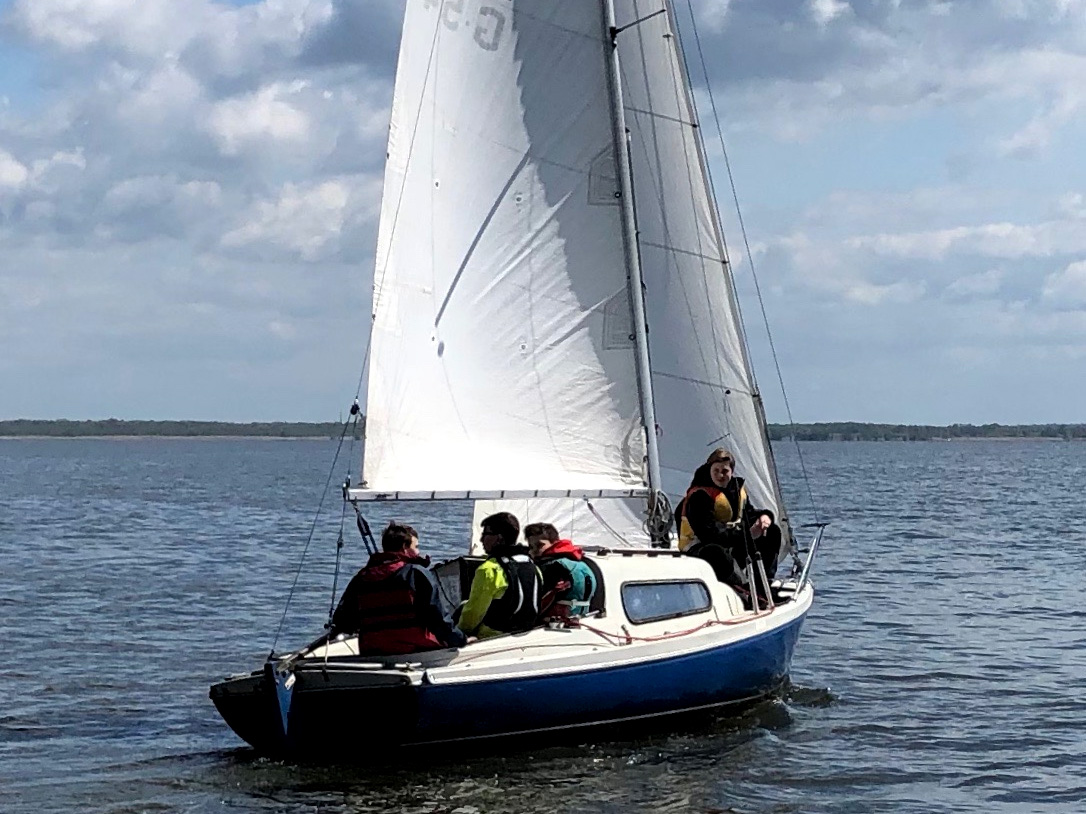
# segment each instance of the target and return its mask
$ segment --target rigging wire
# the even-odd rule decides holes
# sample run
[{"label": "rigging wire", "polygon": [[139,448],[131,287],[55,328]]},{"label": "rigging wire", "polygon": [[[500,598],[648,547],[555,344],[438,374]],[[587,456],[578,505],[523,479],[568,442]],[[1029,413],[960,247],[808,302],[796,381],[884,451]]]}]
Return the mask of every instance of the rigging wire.
[{"label": "rigging wire", "polygon": [[[344,544],[344,529],[348,502],[347,491],[351,484],[351,462],[354,458],[354,450],[357,431],[352,431],[351,436],[351,442],[348,454],[348,470],[342,487],[343,493],[339,530],[336,543],[336,553],[331,592],[328,620],[325,626],[328,630],[332,630],[332,621],[335,609],[339,575]],[[356,430],[359,420],[360,408],[356,399],[351,409],[351,416]]]},{"label": "rigging wire", "polygon": [[336,451],[316,511],[312,520],[303,550],[273,641],[269,659],[274,655],[276,645],[281,634],[289,608],[298,584],[305,561],[308,550],[312,542],[317,523],[321,514],[348,429],[357,428],[359,411],[357,411],[358,404],[357,400],[352,406],[353,422],[349,420],[345,423],[338,442]]},{"label": "rigging wire", "polygon": [[612,525],[606,521],[587,497],[583,497],[584,501],[590,512],[605,530],[611,534],[614,538],[624,545],[628,545],[628,541]]},{"label": "rigging wire", "polygon": [[[756,293],[787,415],[803,478],[817,523],[821,521],[818,509],[800,445],[796,436],[796,428],[766,310],[764,301],[739,202],[736,185],[722,131],[719,114],[708,73],[707,65],[693,8],[692,0],[687,1],[696,47],[718,138],[728,177],[746,256]],[[710,171],[710,185],[712,185],[712,176]]]}]

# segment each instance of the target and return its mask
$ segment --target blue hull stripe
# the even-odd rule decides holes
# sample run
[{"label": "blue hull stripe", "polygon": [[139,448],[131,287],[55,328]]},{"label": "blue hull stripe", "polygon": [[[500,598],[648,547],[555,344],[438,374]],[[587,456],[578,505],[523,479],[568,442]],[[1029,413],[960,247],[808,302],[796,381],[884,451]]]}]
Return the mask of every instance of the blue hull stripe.
[{"label": "blue hull stripe", "polygon": [[417,728],[410,741],[453,740],[581,726],[707,708],[756,697],[774,689],[786,675],[803,620],[802,616],[787,625],[758,636],[700,652],[631,665],[625,665],[589,671],[471,683],[423,685],[419,690]]}]

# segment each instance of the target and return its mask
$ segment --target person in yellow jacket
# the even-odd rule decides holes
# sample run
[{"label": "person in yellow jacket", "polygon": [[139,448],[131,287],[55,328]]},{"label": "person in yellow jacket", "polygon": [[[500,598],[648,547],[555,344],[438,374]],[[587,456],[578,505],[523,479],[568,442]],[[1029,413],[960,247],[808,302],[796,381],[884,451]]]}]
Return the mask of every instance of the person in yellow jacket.
[{"label": "person in yellow jacket", "polygon": [[475,572],[468,599],[461,611],[458,626],[469,637],[482,638],[529,629],[535,625],[539,615],[542,590],[541,574],[530,558],[527,547],[516,543],[521,529],[517,517],[507,512],[500,512],[484,519],[481,524],[482,531],[480,540],[488,557]]}]

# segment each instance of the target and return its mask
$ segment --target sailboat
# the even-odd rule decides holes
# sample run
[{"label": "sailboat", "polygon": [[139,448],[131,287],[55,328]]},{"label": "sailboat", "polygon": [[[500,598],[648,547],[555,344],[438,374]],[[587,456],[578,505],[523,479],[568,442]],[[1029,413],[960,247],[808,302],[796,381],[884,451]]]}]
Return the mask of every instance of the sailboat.
[{"label": "sailboat", "polygon": [[[400,517],[410,517],[411,501],[462,501],[473,506],[473,527],[462,529],[467,554],[436,567],[444,595],[466,600],[472,568],[484,559],[470,542],[481,519],[500,510],[514,513],[522,523],[549,522],[584,548],[599,587],[586,617],[443,650],[387,658],[359,652],[357,636],[324,636],[299,650],[270,656],[263,668],[214,684],[210,697],[234,731],[262,753],[307,757],[334,748],[342,758],[345,731],[357,751],[562,734],[587,738],[608,728],[749,703],[775,691],[788,676],[794,647],[815,592],[808,576],[820,533],[801,561],[779,485],[759,392],[752,371],[673,11],[661,0],[409,0],[405,14],[392,109],[373,284],[362,481],[343,493],[361,517],[374,502],[399,501]],[[674,549],[671,509],[686,492],[692,472],[720,445],[732,450],[753,504],[773,510],[794,565],[789,578],[772,586],[767,607],[749,606],[704,561]]]}]

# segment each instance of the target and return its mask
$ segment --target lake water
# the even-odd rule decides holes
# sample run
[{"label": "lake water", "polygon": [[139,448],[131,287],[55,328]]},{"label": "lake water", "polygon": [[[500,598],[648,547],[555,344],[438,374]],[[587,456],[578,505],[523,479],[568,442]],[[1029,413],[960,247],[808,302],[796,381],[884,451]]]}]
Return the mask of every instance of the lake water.
[{"label": "lake water", "polygon": [[[143,440],[0,440],[0,689],[0,811],[7,812],[496,812],[1081,812],[1086,810],[1086,604],[1082,590],[1086,551],[1086,444],[1057,442],[813,443],[801,447],[822,516],[833,521],[814,571],[818,595],[796,651],[790,691],[738,717],[718,720],[701,730],[498,756],[461,755],[435,766],[301,768],[258,758],[222,723],[207,696],[208,685],[225,675],[257,667],[270,649],[335,451],[333,441]],[[285,649],[318,634],[329,610],[340,509],[335,493],[313,537],[278,647]],[[382,506],[374,527],[393,514],[418,526],[431,555],[460,554],[468,533],[466,513]],[[781,444],[778,457],[795,521],[813,520],[793,448]],[[340,588],[364,559],[357,535],[348,523]],[[345,457],[334,470],[337,482],[347,472]]]}]

